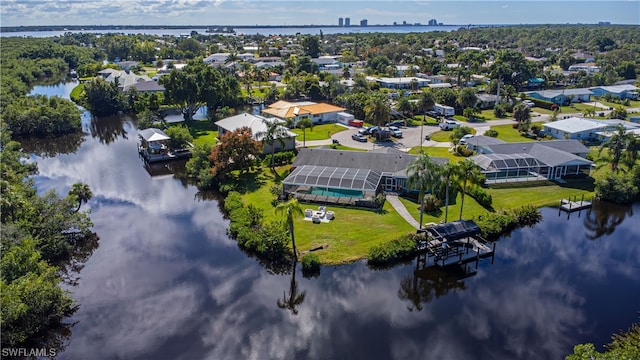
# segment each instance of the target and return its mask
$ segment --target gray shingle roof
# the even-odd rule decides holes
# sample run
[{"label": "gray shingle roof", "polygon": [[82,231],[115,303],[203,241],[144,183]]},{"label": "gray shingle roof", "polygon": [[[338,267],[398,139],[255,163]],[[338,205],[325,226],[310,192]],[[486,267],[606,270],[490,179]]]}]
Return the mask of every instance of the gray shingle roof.
[{"label": "gray shingle roof", "polygon": [[467,144],[475,146],[484,146],[501,144],[505,144],[505,142],[499,139],[487,136],[481,135],[477,135],[479,136],[475,136],[472,138],[467,140]]},{"label": "gray shingle roof", "polygon": [[[529,153],[534,144],[548,147],[573,154],[585,154],[589,152],[589,149],[577,140],[553,140],[555,141],[532,142],[509,143],[495,144],[486,146],[494,153],[512,154],[513,153]],[[471,140],[475,139],[475,137],[467,142],[471,144]]]},{"label": "gray shingle roof", "polygon": [[[391,151],[387,153],[350,151],[329,149],[311,149],[305,148],[300,150],[292,166],[297,167],[305,165],[326,166],[330,167],[360,169],[366,169],[382,173],[392,173],[398,175],[405,174],[405,169],[418,157],[405,153],[398,154]],[[431,158],[436,162],[441,164],[449,161],[444,158]]]}]

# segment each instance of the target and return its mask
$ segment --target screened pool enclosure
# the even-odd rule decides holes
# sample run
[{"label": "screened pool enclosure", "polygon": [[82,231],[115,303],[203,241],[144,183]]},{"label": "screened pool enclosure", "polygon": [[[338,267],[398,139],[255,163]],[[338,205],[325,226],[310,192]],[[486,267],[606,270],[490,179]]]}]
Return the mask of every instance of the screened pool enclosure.
[{"label": "screened pool enclosure", "polygon": [[373,201],[380,190],[381,174],[372,170],[364,169],[321,166],[305,165],[294,169],[283,182],[284,193],[303,201],[340,204],[363,205]]},{"label": "screened pool enclosure", "polygon": [[541,162],[534,157],[528,154],[484,154],[473,157],[473,161],[481,168],[483,173],[486,175],[487,181],[491,181],[509,179],[520,179],[544,177],[546,176],[548,169],[547,165]]}]

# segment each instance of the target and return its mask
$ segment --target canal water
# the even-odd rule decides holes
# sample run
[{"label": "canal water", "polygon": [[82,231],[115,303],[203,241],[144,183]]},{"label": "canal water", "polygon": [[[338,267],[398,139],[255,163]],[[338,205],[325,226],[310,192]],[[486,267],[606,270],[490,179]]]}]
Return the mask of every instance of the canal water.
[{"label": "canal water", "polygon": [[81,306],[71,320],[77,321],[61,359],[250,359],[558,359],[571,352],[574,343],[593,342],[600,348],[615,334],[640,318],[640,242],[639,203],[627,207],[601,204],[588,213],[558,214],[557,209],[542,209],[543,221],[533,227],[519,229],[498,242],[494,262],[489,259],[480,262],[476,273],[466,274],[456,269],[415,271],[416,261],[384,270],[370,269],[365,262],[323,268],[316,278],[304,278],[299,270],[276,274],[242,252],[226,234],[227,222],[214,195],[202,193],[174,174],[178,165],[147,169],[138,157],[135,122],[125,116],[97,119],[85,114],[83,122],[86,135],[75,146],[57,146],[67,151],[56,155],[34,143],[28,148],[40,168],[35,180],[40,192],[51,188],[65,194],[75,181],[89,184],[95,197],[88,203],[100,244],[80,274],[79,285],[68,288]]}]

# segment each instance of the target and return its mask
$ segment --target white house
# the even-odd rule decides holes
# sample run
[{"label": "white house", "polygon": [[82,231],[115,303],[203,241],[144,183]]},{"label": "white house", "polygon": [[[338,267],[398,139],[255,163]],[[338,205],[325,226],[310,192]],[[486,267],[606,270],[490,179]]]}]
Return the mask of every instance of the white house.
[{"label": "white house", "polygon": [[283,141],[277,140],[272,145],[264,143],[264,138],[263,134],[267,131],[267,124],[274,122],[285,124],[280,120],[272,118],[271,119],[260,116],[243,113],[220,120],[215,123],[219,128],[219,135],[222,135],[230,131],[235,131],[243,127],[247,127],[251,129],[253,138],[254,140],[263,142],[263,153],[265,154],[273,152],[271,146],[275,147],[275,152],[295,149],[295,140],[296,134],[290,131],[283,126],[280,127],[284,135],[280,139]]},{"label": "white house", "polygon": [[425,87],[429,84],[428,80],[416,77],[383,77],[379,78],[368,76],[365,80],[372,82],[378,82],[382,88],[401,89],[410,89],[413,83],[419,88]]},{"label": "white house", "polygon": [[574,117],[554,122],[544,123],[544,133],[548,134],[557,139],[569,139],[584,140],[589,139],[594,140],[598,138],[597,133],[605,130],[608,126],[607,124],[593,119]]}]

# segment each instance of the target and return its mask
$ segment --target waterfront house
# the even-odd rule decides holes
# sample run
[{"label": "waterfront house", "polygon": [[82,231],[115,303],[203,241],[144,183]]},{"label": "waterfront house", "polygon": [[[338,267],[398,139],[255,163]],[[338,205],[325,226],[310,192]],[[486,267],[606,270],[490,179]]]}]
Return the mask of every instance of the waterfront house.
[{"label": "waterfront house", "polygon": [[594,163],[584,158],[589,150],[577,140],[558,140],[556,141],[528,142],[496,144],[483,146],[483,153],[469,158],[480,167],[482,172],[487,178],[487,183],[549,179],[554,180],[569,176],[583,176],[588,175]]},{"label": "waterfront house", "polygon": [[[284,127],[284,121],[274,118],[267,118],[257,115],[245,113],[218,120],[215,124],[219,127],[219,135],[221,136],[227,132],[234,131],[244,127],[250,128],[254,140],[263,142],[263,154],[272,153],[272,146],[275,152],[290,150],[295,149],[295,138],[297,135]],[[263,134],[267,131],[267,123],[277,122],[281,124],[283,135],[272,144],[268,144],[264,143],[264,138]]]},{"label": "waterfront house", "polygon": [[381,88],[400,89],[409,89],[413,86],[416,86],[418,88],[426,87],[430,82],[426,79],[415,77],[384,77],[378,78],[369,76],[365,79],[371,82],[375,82],[379,83]]},{"label": "waterfront house", "polygon": [[543,129],[544,133],[552,136],[557,139],[597,140],[597,132],[601,131],[605,131],[608,126],[606,123],[593,119],[577,117],[571,117],[571,118],[543,124]]},{"label": "waterfront house", "polygon": [[[316,148],[318,149],[302,148],[298,154],[291,168],[292,172],[283,182],[283,188],[286,193],[303,200],[339,203],[371,202],[377,193],[382,191],[401,192],[407,191],[406,183],[407,177],[407,168],[418,157],[395,149],[387,148],[365,152],[339,150]],[[443,158],[431,158],[436,162],[442,164],[449,160]]]},{"label": "waterfront house", "polygon": [[[157,83],[145,75],[137,75],[131,71],[125,70],[119,70],[108,68],[100,71],[98,73],[105,81],[118,84],[118,89],[122,92],[127,90],[134,85],[141,83],[148,82],[153,83]],[[143,89],[151,89],[153,88],[158,89],[154,84],[149,84],[140,87]],[[161,91],[165,91],[163,87]]]}]

